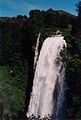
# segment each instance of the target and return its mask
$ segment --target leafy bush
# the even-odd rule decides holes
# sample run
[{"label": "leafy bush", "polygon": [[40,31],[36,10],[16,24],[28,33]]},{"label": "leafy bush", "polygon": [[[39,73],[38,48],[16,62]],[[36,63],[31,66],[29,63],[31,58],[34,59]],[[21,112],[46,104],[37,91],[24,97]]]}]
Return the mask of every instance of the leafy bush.
[{"label": "leafy bush", "polygon": [[17,72],[15,70],[15,72],[9,67],[3,66],[5,67],[0,67],[0,91],[2,91],[3,97],[1,95],[1,100],[3,101],[2,105],[3,103],[3,115],[13,116],[17,116],[19,113],[20,112],[24,112],[25,105],[25,101],[26,95],[25,97],[26,92],[27,80],[26,82],[27,76],[27,74],[26,74],[24,69],[21,70]]}]

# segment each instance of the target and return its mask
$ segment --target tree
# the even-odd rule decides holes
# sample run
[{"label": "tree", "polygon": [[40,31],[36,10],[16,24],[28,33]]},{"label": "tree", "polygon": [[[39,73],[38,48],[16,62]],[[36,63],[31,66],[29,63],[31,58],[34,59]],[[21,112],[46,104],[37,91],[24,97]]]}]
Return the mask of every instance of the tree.
[{"label": "tree", "polygon": [[79,1],[76,5],[77,9],[76,9],[78,13],[78,25],[80,29],[81,27],[81,1]]},{"label": "tree", "polygon": [[79,1],[76,5],[77,9],[76,9],[78,13],[78,16],[81,16],[81,1]]}]

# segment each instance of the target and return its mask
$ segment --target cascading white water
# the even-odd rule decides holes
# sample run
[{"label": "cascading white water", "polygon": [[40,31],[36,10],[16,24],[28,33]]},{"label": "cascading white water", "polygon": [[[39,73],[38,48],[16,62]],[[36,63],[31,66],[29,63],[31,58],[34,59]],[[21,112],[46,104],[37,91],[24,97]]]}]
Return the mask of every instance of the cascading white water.
[{"label": "cascading white water", "polygon": [[37,40],[35,51],[34,64],[34,70],[35,68],[37,63],[38,55],[39,51],[38,53],[39,42],[40,36],[42,34],[39,33]]},{"label": "cascading white water", "polygon": [[60,53],[64,45],[66,45],[66,43],[63,36],[59,35],[55,36],[53,36],[46,39],[43,44],[42,48],[40,52],[39,58],[37,64],[34,78],[32,91],[31,96],[29,107],[27,114],[28,117],[32,115],[36,116],[37,118],[40,115],[41,118],[49,115],[53,115],[57,116],[56,119],[60,115],[62,111],[61,110],[63,102],[64,96],[64,80],[65,68],[61,60]]}]

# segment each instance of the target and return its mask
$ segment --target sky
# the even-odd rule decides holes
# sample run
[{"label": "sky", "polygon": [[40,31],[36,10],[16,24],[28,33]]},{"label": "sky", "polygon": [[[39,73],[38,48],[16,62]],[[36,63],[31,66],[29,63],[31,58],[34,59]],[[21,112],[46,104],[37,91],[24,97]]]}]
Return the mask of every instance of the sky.
[{"label": "sky", "polygon": [[79,0],[0,0],[0,16],[9,16],[13,17],[11,16],[23,15],[27,15],[27,16],[29,15],[29,11],[35,9],[46,10],[50,8],[54,9],[55,10],[63,10],[75,15],[77,15],[76,8],[75,4],[79,2]]}]

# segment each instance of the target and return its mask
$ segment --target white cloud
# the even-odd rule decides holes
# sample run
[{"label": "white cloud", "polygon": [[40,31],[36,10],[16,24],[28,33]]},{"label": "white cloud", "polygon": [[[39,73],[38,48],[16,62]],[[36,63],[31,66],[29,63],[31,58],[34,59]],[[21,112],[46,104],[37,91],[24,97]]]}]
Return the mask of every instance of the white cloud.
[{"label": "white cloud", "polygon": [[42,9],[40,8],[39,7],[29,3],[24,2],[23,4],[23,8],[24,7],[30,10],[31,9]]},{"label": "white cloud", "polygon": [[[14,10],[23,11],[34,9],[42,9],[40,8],[39,7],[29,3],[25,2],[20,2],[12,0],[7,0],[9,1],[4,2],[9,8]],[[3,0],[3,1],[4,1],[5,0]]]},{"label": "white cloud", "polygon": [[[23,15],[29,15],[29,11],[31,10],[38,9],[42,10],[42,8],[36,5],[31,3],[24,0],[2,0],[2,2],[0,4],[1,6],[5,6],[3,8],[6,14],[6,9],[7,11],[8,16],[9,14],[12,15],[23,14],[21,15],[25,14]],[[7,8],[4,8],[5,7]],[[8,10],[9,10],[9,11],[8,12]]]}]

